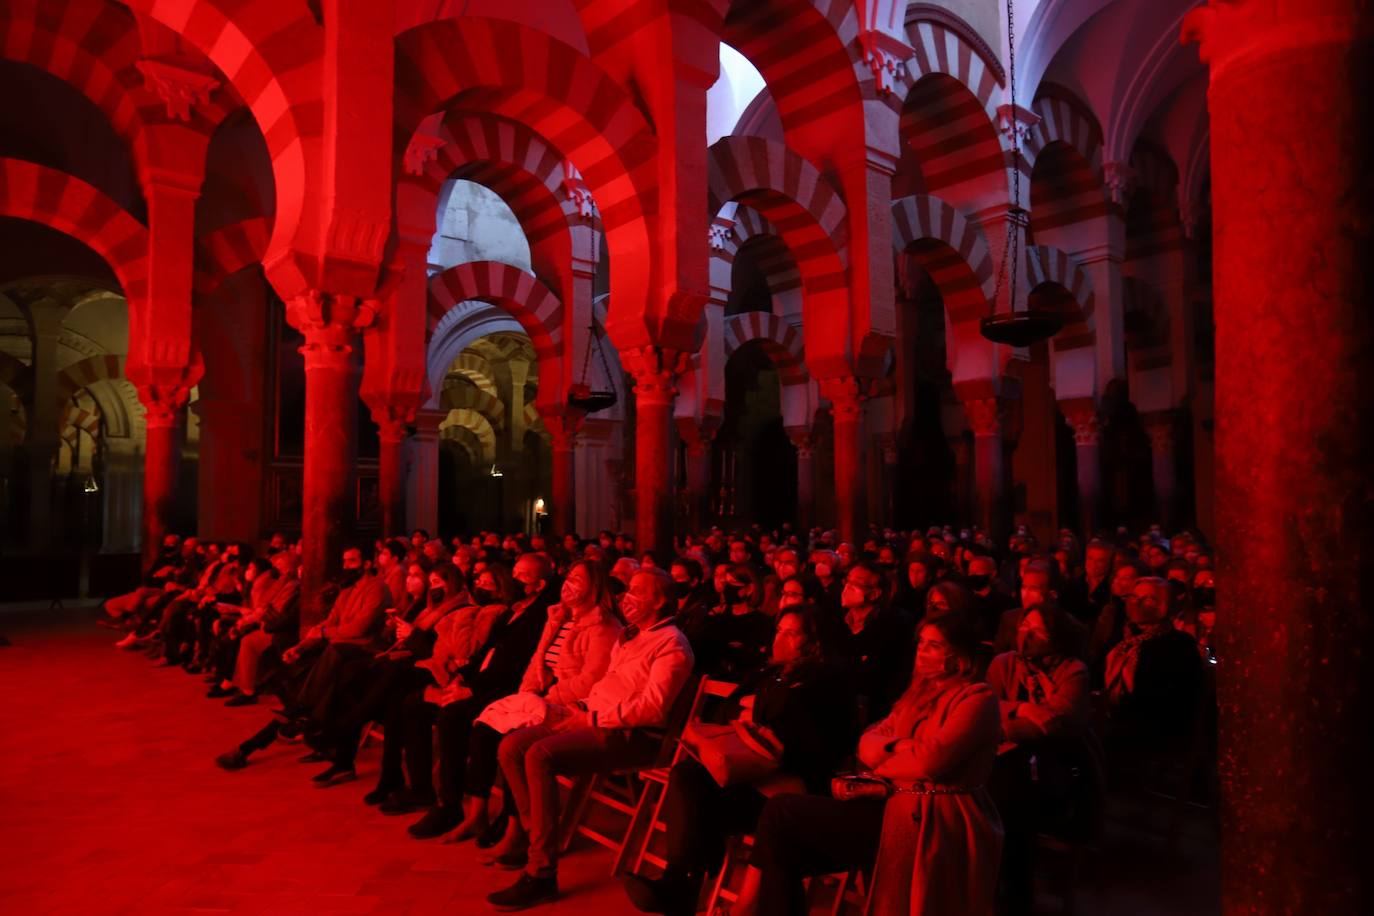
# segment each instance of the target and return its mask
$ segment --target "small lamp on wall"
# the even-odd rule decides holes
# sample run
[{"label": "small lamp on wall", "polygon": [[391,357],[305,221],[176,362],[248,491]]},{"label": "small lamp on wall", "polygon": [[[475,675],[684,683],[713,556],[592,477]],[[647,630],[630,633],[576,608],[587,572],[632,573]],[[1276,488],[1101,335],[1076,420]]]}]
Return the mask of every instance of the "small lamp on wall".
[{"label": "small lamp on wall", "polygon": [[88,474],[84,484],[84,492],[88,494],[93,494],[98,492],[100,488],[93,474]]}]

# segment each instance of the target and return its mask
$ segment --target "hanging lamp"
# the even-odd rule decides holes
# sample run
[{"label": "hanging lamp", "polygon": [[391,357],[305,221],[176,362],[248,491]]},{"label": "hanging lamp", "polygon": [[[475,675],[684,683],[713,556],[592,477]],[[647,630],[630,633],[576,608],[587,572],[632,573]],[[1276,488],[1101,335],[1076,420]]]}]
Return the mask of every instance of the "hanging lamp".
[{"label": "hanging lamp", "polygon": [[[569,388],[567,399],[568,404],[589,414],[610,408],[618,399],[614,386],[614,381],[602,343],[597,334],[598,326],[594,310],[588,332],[587,348],[584,354],[584,362],[580,380]],[[593,390],[587,382],[592,346],[597,349],[606,379],[611,386],[611,390]]]},{"label": "hanging lamp", "polygon": [[[1021,151],[1017,107],[1013,0],[1007,0],[1008,68],[1011,103],[1012,173],[1012,205],[1008,212],[1010,221],[991,305],[993,313],[981,319],[980,330],[985,338],[993,342],[1018,347],[1026,347],[1052,337],[1063,328],[1063,318],[1056,312],[1028,307],[1022,310],[1015,310],[1018,297],[1023,228],[1029,212],[1021,206],[1020,169]],[[1013,311],[999,314],[995,311],[1008,273],[1010,273],[1009,296]]]}]

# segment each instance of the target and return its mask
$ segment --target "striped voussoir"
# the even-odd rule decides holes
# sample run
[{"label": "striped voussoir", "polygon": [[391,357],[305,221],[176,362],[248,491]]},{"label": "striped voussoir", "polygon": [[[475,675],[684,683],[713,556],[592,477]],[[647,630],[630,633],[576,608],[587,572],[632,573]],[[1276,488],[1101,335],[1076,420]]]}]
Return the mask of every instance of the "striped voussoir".
[{"label": "striped voussoir", "polygon": [[534,430],[542,436],[548,437],[547,429],[543,419],[543,415],[535,402],[526,403],[523,413],[525,428],[528,430]]},{"label": "striped voussoir", "polygon": [[462,380],[447,379],[440,397],[440,407],[445,410],[466,409],[474,410],[486,417],[493,427],[498,430],[505,429],[505,405],[499,398]]},{"label": "striped voussoir", "polygon": [[467,408],[452,409],[440,425],[441,436],[447,429],[456,427],[472,433],[481,445],[481,457],[484,462],[495,460],[496,434],[490,422],[481,414],[475,410]]},{"label": "striped voussoir", "polygon": [[211,295],[230,277],[240,271],[261,263],[268,244],[271,232],[270,220],[262,217],[256,217],[220,227],[199,237],[196,242],[196,269],[194,277],[194,291],[201,295]]},{"label": "striped voussoir", "polygon": [[909,89],[899,124],[900,137],[915,151],[925,189],[934,193],[969,182],[990,181],[1006,182],[1007,157],[1000,135],[979,99],[956,77],[938,72],[925,75]]},{"label": "striped voussoir", "polygon": [[1039,96],[1032,109],[1040,120],[1028,136],[1025,146],[1026,159],[1032,170],[1031,193],[1032,228],[1039,231],[1105,216],[1109,207],[1103,175],[1103,146],[1101,129],[1091,115],[1075,102],[1055,94]]},{"label": "striped voussoir", "polygon": [[1177,168],[1169,155],[1144,141],[1138,141],[1130,159],[1130,165],[1135,174],[1137,185],[1136,193],[1127,212],[1127,259],[1141,258],[1176,249],[1182,244],[1183,233],[1178,211],[1179,174]]},{"label": "striped voussoir", "polygon": [[780,382],[783,386],[805,384],[809,378],[804,360],[802,334],[788,322],[769,312],[745,312],[726,319],[723,326],[724,336],[724,354],[727,361],[740,347],[752,342],[758,342],[778,372]]},{"label": "striped voussoir", "polygon": [[726,19],[723,39],[749,59],[763,77],[787,133],[813,131],[818,123],[837,121],[850,130],[863,131],[863,94],[859,74],[867,70],[860,56],[856,61],[855,22],[846,23],[846,19],[855,16],[851,0],[761,0],[757,2],[732,4]]},{"label": "striped voussoir", "polygon": [[917,19],[906,23],[907,42],[915,50],[906,65],[913,86],[928,75],[943,74],[956,80],[970,92],[982,109],[988,124],[997,124],[997,108],[1001,97],[1000,90],[1004,84],[1004,75],[1000,64],[986,47],[971,33],[966,34],[948,24],[930,19]]},{"label": "striped voussoir", "polygon": [[962,212],[937,197],[925,195],[913,195],[898,199],[892,203],[893,239],[896,251],[910,253],[938,288],[952,324],[976,321],[987,315],[995,293],[996,267],[985,237],[979,227],[964,217]]},{"label": "striped voussoir", "polygon": [[0,215],[38,222],[71,236],[91,248],[108,263],[119,281],[126,299],[138,303],[146,296],[148,279],[148,234],[146,228],[106,195],[80,179],[62,172],[21,160],[0,158]]},{"label": "striped voussoir", "polygon": [[433,330],[445,313],[459,303],[471,300],[487,302],[505,311],[518,321],[529,337],[536,354],[541,360],[561,356],[563,305],[558,296],[531,274],[503,262],[479,261],[458,265],[431,277],[429,285],[429,330]]},{"label": "striped voussoir", "polygon": [[495,372],[490,362],[483,357],[475,353],[465,351],[458,356],[448,368],[448,374],[456,375],[468,380],[480,390],[493,397],[498,397],[495,382]]},{"label": "striped voussoir", "polygon": [[1055,351],[1069,350],[1092,345],[1096,338],[1093,321],[1094,295],[1090,278],[1076,258],[1059,249],[1043,245],[1026,248],[1025,253],[1026,289],[1033,292],[1043,285],[1050,284],[1060,287],[1072,301],[1069,323],[1053,340]]},{"label": "striped voussoir", "polygon": [[94,404],[83,407],[69,403],[64,409],[59,420],[60,438],[74,446],[78,440],[79,433],[84,432],[93,439],[98,438],[100,434],[101,414],[98,406]]},{"label": "striped voussoir", "polygon": [[840,193],[822,177],[814,166],[783,145],[760,137],[726,136],[710,147],[708,164],[708,205],[714,214],[728,201],[735,200],[746,204],[768,221],[787,245],[800,274],[804,291],[809,294],[843,291],[846,287],[846,208]]},{"label": "striped voussoir", "polygon": [[406,144],[422,120],[460,97],[466,110],[489,112],[526,125],[578,168],[595,199],[607,230],[639,221],[655,207],[653,166],[658,144],[647,122],[624,89],[581,53],[541,32],[506,21],[467,17],[427,23],[398,36],[396,48],[396,137]]},{"label": "striped voussoir", "polygon": [[442,440],[454,442],[468,453],[471,462],[475,465],[481,465],[484,470],[490,462],[487,450],[476,433],[462,426],[456,425],[450,425],[439,429],[439,435]]},{"label": "striped voussoir", "polygon": [[100,382],[125,379],[125,357],[111,354],[103,354],[85,358],[65,367],[58,373],[56,397],[58,407],[66,406],[78,392]]}]

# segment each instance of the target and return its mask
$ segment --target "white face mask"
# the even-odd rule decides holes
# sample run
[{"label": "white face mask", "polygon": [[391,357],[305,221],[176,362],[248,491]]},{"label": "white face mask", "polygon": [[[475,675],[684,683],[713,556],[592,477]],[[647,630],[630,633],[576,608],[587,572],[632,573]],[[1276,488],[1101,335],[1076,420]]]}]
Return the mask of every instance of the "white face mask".
[{"label": "white face mask", "polygon": [[563,583],[561,590],[561,600],[563,604],[574,605],[579,603],[585,594],[585,589],[579,581],[569,579]]}]

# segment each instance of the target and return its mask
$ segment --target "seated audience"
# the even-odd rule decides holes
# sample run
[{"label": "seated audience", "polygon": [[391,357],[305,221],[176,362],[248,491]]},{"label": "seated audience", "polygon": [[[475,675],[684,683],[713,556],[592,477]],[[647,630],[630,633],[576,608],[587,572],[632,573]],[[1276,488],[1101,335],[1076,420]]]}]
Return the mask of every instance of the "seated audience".
[{"label": "seated audience", "polygon": [[843,616],[838,627],[830,624],[827,638],[834,638],[840,656],[848,666],[858,694],[861,720],[865,722],[875,721],[885,716],[911,676],[913,653],[913,626],[906,614],[885,605],[885,581],[880,571],[866,563],[859,563],[847,572],[840,598]]}]

